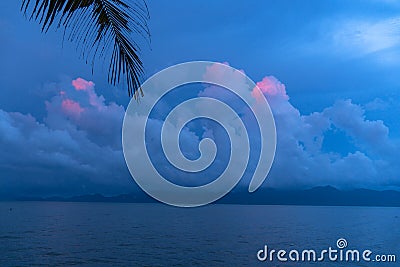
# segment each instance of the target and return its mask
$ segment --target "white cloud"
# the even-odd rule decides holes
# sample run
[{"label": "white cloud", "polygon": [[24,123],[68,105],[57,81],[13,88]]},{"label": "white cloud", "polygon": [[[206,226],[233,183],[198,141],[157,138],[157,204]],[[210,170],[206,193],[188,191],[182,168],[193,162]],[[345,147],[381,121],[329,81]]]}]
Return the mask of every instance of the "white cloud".
[{"label": "white cloud", "polygon": [[376,64],[393,65],[399,64],[400,58],[398,50],[400,49],[400,16],[386,18],[368,17],[369,16],[351,18],[347,17],[336,16],[320,20],[317,25],[313,24],[309,34],[313,34],[316,38],[312,39],[308,42],[300,41],[297,45],[299,49],[308,54],[324,56],[333,56],[337,59],[350,59],[368,57],[373,60]]},{"label": "white cloud", "polygon": [[396,17],[392,18],[375,21],[363,20],[354,20],[346,21],[338,25],[332,37],[333,37],[334,45],[339,48],[343,48],[357,54],[367,54],[377,52],[397,46],[400,44],[400,17]]}]

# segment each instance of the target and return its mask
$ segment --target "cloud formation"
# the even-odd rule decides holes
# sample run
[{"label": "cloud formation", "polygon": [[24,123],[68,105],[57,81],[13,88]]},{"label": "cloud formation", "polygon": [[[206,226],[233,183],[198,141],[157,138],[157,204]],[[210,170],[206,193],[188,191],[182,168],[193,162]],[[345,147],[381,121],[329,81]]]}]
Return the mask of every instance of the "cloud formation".
[{"label": "cloud formation", "polygon": [[[289,101],[287,97],[277,97],[275,93],[278,89],[264,91],[273,111],[276,123],[278,140],[276,156],[267,186],[288,187],[327,185],[331,185],[343,188],[361,187],[366,188],[399,188],[400,180],[397,175],[400,170],[396,153],[400,147],[398,140],[389,138],[389,129],[382,120],[368,120],[365,115],[366,107],[353,103],[351,99],[338,100],[330,107],[326,108],[320,112],[315,112],[308,115],[302,115]],[[356,150],[348,151],[344,155],[334,150],[326,151],[325,147],[329,142],[333,142],[335,147],[339,149],[348,146],[335,136],[338,132],[346,136],[347,140]],[[327,135],[333,135],[333,139],[327,140]]]},{"label": "cloud formation", "polygon": [[[400,170],[397,153],[400,147],[399,140],[389,138],[389,129],[382,120],[368,120],[365,114],[366,110],[382,102],[377,100],[364,106],[356,104],[350,99],[339,99],[331,106],[326,108],[319,112],[315,112],[308,115],[304,115],[290,103],[285,85],[273,76],[266,76],[257,85],[267,99],[274,115],[277,131],[277,148],[275,160],[269,176],[264,185],[270,187],[288,187],[292,188],[331,185],[341,188],[348,188],[357,187],[381,189],[386,188],[400,188],[400,180],[397,174]],[[257,100],[259,91],[253,90],[251,95]],[[206,91],[210,93],[213,89],[211,85]],[[237,78],[233,73],[233,81]],[[348,147],[354,148],[349,151]],[[345,136],[343,141],[341,135]]]},{"label": "cloud formation", "polygon": [[[60,91],[45,102],[47,114],[42,120],[25,113],[0,111],[0,172],[2,176],[0,180],[0,194],[39,195],[81,194],[98,192],[112,194],[136,190],[124,161],[121,144],[121,131],[125,108],[113,102],[106,102],[104,97],[96,93],[94,83],[78,77],[69,84],[59,84]],[[272,76],[265,76],[257,85],[268,101],[274,115],[277,129],[277,148],[275,160],[270,173],[263,186],[281,188],[294,188],[330,185],[342,188],[359,187],[380,189],[399,188],[400,163],[397,152],[400,148],[399,141],[390,136],[390,130],[382,120],[369,120],[365,112],[382,108],[382,102],[378,99],[364,105],[355,104],[351,99],[337,100],[333,105],[320,111],[305,115],[292,105],[284,84]],[[226,150],[226,135],[219,125],[201,121],[197,125],[194,123],[186,125],[180,135],[180,146],[184,155],[191,159],[199,157],[198,145],[202,138],[213,138],[222,152],[215,163],[215,167],[210,169],[199,178],[184,172],[177,172],[174,168],[167,164],[158,147],[152,145],[157,139],[148,139],[150,152],[154,155],[153,160],[159,167],[163,173],[174,175],[174,181],[181,184],[199,185],[210,182],[210,171],[218,174],[223,170],[229,155]],[[211,96],[215,94],[229,103],[234,100],[214,86],[208,85],[199,89],[198,96]],[[216,68],[210,68],[205,75],[218,75],[237,83],[241,83],[240,76],[233,73],[220,73]],[[149,123],[149,130],[156,133],[163,121],[154,117]],[[156,92],[148,92],[141,104],[145,104],[153,97],[158,97]],[[257,106],[257,94],[254,90],[248,92]],[[186,112],[196,113],[200,107],[192,106]],[[256,161],[251,157],[249,162],[250,170],[255,167]],[[253,142],[255,133],[249,128],[250,142]],[[160,112],[164,109],[168,110],[168,103],[160,105]],[[241,113],[242,118],[248,115],[244,109]],[[248,186],[248,180],[240,184]],[[138,116],[138,120],[147,118]]]},{"label": "cloud formation", "polygon": [[100,191],[106,193],[114,193],[124,191],[124,187],[132,184],[125,166],[121,149],[121,126],[124,114],[124,108],[114,103],[105,103],[104,98],[95,94],[94,89],[94,83],[78,78],[70,84],[60,84],[62,91],[45,102],[47,113],[42,122],[28,114],[23,114],[16,112],[6,112],[0,109],[0,129],[1,159],[0,166],[2,177],[0,181],[0,194],[33,195],[42,193],[46,195],[69,194],[76,194]]},{"label": "cloud formation", "polygon": [[334,44],[340,47],[345,48],[357,54],[368,54],[392,48],[400,45],[400,36],[399,38],[400,30],[399,28],[400,24],[400,17],[393,17],[377,20],[351,20],[343,22],[334,32],[332,36],[333,38]]}]

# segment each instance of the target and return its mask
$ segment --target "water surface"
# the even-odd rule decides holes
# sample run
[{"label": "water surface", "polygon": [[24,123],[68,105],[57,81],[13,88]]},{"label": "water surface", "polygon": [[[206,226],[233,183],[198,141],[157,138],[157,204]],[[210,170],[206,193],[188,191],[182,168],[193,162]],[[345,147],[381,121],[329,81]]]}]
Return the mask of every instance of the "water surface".
[{"label": "water surface", "polygon": [[[251,266],[397,266],[400,259],[400,208],[364,207],[323,207],[301,206],[212,205],[192,209],[175,208],[160,204],[102,203],[32,202],[0,202],[0,266],[40,266],[44,265],[61,266]],[[337,238],[346,238],[349,248],[364,250],[369,249],[375,253],[398,254],[398,263],[354,263],[342,262],[302,263],[258,262],[256,255],[257,251],[263,248],[265,244],[274,249],[323,249],[330,246],[335,248]]]}]

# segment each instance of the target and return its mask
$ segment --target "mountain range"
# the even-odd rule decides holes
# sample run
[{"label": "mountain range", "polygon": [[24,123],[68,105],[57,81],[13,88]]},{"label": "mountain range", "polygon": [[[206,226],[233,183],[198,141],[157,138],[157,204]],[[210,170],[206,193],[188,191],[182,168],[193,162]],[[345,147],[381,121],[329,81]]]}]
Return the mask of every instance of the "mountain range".
[{"label": "mountain range", "polygon": [[[392,190],[381,191],[365,189],[339,190],[330,186],[316,187],[304,190],[284,190],[264,188],[260,189],[253,193],[249,193],[246,191],[235,191],[231,192],[216,202],[220,204],[244,204],[267,205],[301,205],[324,206],[377,206],[400,207],[400,192]],[[54,201],[77,202],[107,202],[130,203],[154,203],[158,202],[143,192],[136,192],[128,194],[122,194],[114,196],[105,196],[101,194],[92,194],[69,197],[24,197],[16,199],[22,201]]]}]

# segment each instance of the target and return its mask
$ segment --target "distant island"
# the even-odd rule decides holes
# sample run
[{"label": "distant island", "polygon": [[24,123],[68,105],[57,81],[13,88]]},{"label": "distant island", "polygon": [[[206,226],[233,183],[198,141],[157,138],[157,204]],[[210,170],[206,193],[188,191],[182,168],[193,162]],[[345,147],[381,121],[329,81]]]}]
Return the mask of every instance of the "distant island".
[{"label": "distant island", "polygon": [[[253,193],[249,193],[245,190],[241,191],[233,191],[215,203],[219,204],[232,204],[271,205],[299,205],[322,206],[371,206],[400,207],[400,192],[392,190],[380,191],[364,189],[340,190],[330,186],[316,187],[305,190],[260,189]],[[105,196],[101,194],[92,194],[69,197],[21,197],[12,200],[23,201],[50,201],[73,202],[104,202],[127,203],[156,203],[158,202],[143,192],[136,192],[134,193],[117,195],[115,196]]]}]

